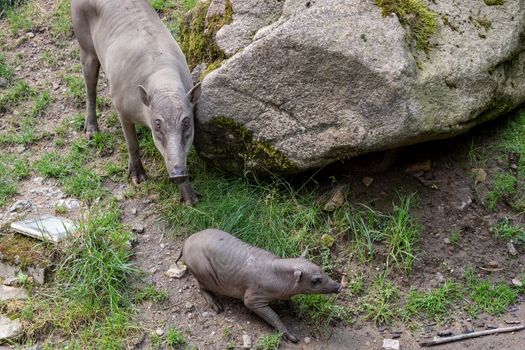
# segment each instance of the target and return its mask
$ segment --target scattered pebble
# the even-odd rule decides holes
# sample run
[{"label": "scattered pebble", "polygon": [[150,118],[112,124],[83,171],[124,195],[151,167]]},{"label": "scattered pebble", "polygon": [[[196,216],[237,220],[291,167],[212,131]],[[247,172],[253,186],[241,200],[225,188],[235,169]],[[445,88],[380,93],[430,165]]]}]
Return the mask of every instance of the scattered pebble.
[{"label": "scattered pebble", "polygon": [[160,243],[160,248],[163,249],[167,246],[166,245],[165,243]]},{"label": "scattered pebble", "polygon": [[307,344],[309,344],[311,342],[311,338],[309,337],[305,337],[304,339],[304,343]]},{"label": "scattered pebble", "polygon": [[0,78],[0,88],[4,88],[8,86],[7,85],[8,83],[6,79]]},{"label": "scattered pebble", "polygon": [[61,206],[67,208],[68,210],[72,210],[80,207],[80,203],[78,200],[74,199],[62,199],[57,202],[57,206]]},{"label": "scattered pebble", "polygon": [[143,225],[139,224],[134,224],[132,227],[132,231],[139,234],[143,233],[144,231],[145,230]]},{"label": "scattered pebble", "polygon": [[17,320],[12,320],[0,314],[0,344],[10,339],[15,338],[19,335],[22,329],[22,324]]},{"label": "scattered pebble", "polygon": [[473,320],[472,322],[473,326],[477,327],[482,328],[486,325],[485,324],[483,320]]},{"label": "scattered pebble", "polygon": [[365,177],[362,179],[362,183],[367,187],[368,187],[374,182],[374,178],[370,177]]},{"label": "scattered pebble", "polygon": [[507,248],[510,255],[515,256],[518,254],[518,253],[513,243],[512,242],[508,242],[507,244]]},{"label": "scattered pebble", "polygon": [[135,215],[137,214],[137,208],[132,208],[131,211],[132,214]]},{"label": "scattered pebble", "polygon": [[8,213],[11,212],[22,212],[30,208],[31,208],[32,204],[30,201],[26,200],[21,200],[17,201],[12,205],[8,211]]},{"label": "scattered pebble", "polygon": [[202,313],[202,317],[204,318],[208,318],[212,316],[214,316],[209,312],[206,311]]},{"label": "scattered pebble", "polygon": [[324,202],[323,210],[329,212],[331,212],[337,209],[343,205],[345,201],[345,194],[346,192],[344,186],[338,186],[335,188],[321,199],[322,202]]},{"label": "scattered pebble", "polygon": [[447,337],[452,335],[454,333],[450,330],[445,330],[443,331],[438,331],[437,334],[439,337]]},{"label": "scattered pebble", "polygon": [[0,301],[13,300],[18,300],[25,299],[28,297],[27,293],[24,288],[19,288],[7,286],[2,285],[1,287],[0,285]]},{"label": "scattered pebble", "polygon": [[399,340],[395,339],[384,339],[383,342],[383,349],[388,350],[398,350],[400,349],[400,345]]},{"label": "scattered pebble", "polygon": [[243,344],[243,348],[246,349],[250,349],[252,346],[252,340],[251,336],[245,334],[242,336]]},{"label": "scattered pebble", "polygon": [[194,306],[191,302],[187,301],[185,304],[185,309],[189,310],[193,308]]},{"label": "scattered pebble", "polygon": [[30,32],[26,33],[26,35],[28,38],[32,38],[36,36],[35,35],[33,32]]},{"label": "scattered pebble", "polygon": [[157,328],[155,332],[158,336],[162,336],[164,333],[164,332],[161,328]]},{"label": "scattered pebble", "polygon": [[193,319],[194,315],[194,314],[190,312],[190,313],[187,314],[187,318],[189,319]]},{"label": "scattered pebble", "polygon": [[449,238],[447,237],[448,238],[444,238],[444,240],[443,240],[445,244],[451,244],[451,242]]},{"label": "scattered pebble", "polygon": [[522,281],[516,278],[512,279],[512,284],[517,287],[522,287],[523,284]]},{"label": "scattered pebble", "polygon": [[492,268],[497,268],[499,267],[499,263],[498,262],[494,260],[490,260],[487,264],[487,267]]},{"label": "scattered pebble", "polygon": [[188,268],[184,265],[175,264],[168,269],[165,274],[168,278],[175,278],[179,279],[179,278],[183,277],[187,269]]}]

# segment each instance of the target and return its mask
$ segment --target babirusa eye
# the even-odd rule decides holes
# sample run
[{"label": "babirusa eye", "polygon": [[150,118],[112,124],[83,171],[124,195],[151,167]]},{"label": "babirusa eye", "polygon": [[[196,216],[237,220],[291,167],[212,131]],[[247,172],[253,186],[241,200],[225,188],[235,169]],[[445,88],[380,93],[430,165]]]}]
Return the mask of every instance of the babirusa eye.
[{"label": "babirusa eye", "polygon": [[184,128],[188,128],[190,126],[190,122],[188,118],[184,118],[183,123]]},{"label": "babirusa eye", "polygon": [[155,125],[156,129],[160,129],[161,127],[161,121],[160,119],[156,119],[155,121]]}]

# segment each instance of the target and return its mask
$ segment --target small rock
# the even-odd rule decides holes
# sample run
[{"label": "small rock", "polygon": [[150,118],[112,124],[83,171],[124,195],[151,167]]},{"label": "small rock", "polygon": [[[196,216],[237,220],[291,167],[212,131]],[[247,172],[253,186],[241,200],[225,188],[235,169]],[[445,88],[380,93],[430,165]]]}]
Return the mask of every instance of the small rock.
[{"label": "small rock", "polygon": [[368,187],[374,182],[374,178],[370,177],[365,177],[362,179],[362,183],[367,187]]},{"label": "small rock", "polygon": [[331,212],[339,208],[344,204],[345,200],[345,186],[337,186],[325,196],[321,197],[321,202],[324,202],[323,211]]},{"label": "small rock", "polygon": [[348,278],[344,273],[343,276],[342,276],[340,284],[341,284],[343,288],[345,288],[349,285]]},{"label": "small rock", "polygon": [[517,287],[522,287],[523,285],[522,281],[516,278],[512,279],[512,284]]},{"label": "small rock", "polygon": [[159,245],[161,249],[164,249],[166,246],[166,244],[164,243],[162,243]]},{"label": "small rock", "polygon": [[388,350],[398,350],[400,349],[400,345],[399,340],[395,339],[384,339],[383,342],[383,349]]},{"label": "small rock", "polygon": [[485,328],[488,329],[497,329],[498,327],[497,325],[491,324],[487,324]]},{"label": "small rock", "polygon": [[124,193],[119,193],[115,194],[115,199],[118,201],[122,201],[126,198],[125,197]]},{"label": "small rock", "polygon": [[11,300],[18,300],[25,299],[28,297],[27,293],[24,288],[19,288],[7,286],[2,285],[1,287],[0,285],[0,301]]},{"label": "small rock", "polygon": [[499,267],[499,263],[498,262],[494,260],[490,260],[489,262],[488,260],[487,267],[492,268],[497,268]]},{"label": "small rock", "polygon": [[36,36],[35,35],[33,32],[30,32],[26,33],[26,35],[28,38],[32,38]]},{"label": "small rock", "polygon": [[144,230],[145,230],[143,225],[139,224],[134,224],[132,227],[132,231],[138,234],[140,234],[144,232]]},{"label": "small rock", "polygon": [[176,264],[172,266],[166,271],[165,275],[170,278],[176,278],[178,279],[182,277],[185,273],[187,269],[188,268],[184,265],[180,264]]},{"label": "small rock", "polygon": [[132,214],[135,215],[137,214],[137,208],[132,208],[131,211]]},{"label": "small rock", "polygon": [[23,145],[18,145],[20,146],[16,146],[14,150],[16,153],[21,154],[26,151],[26,147]]},{"label": "small rock", "polygon": [[413,164],[406,168],[405,171],[407,173],[413,174],[430,171],[432,166],[431,161],[429,158],[428,160],[421,162]]},{"label": "small rock", "polygon": [[483,320],[482,320],[477,319],[472,321],[473,326],[481,328],[485,326],[485,324]]},{"label": "small rock", "polygon": [[309,344],[311,342],[311,338],[309,337],[305,337],[304,339],[304,343],[307,344]]},{"label": "small rock", "polygon": [[470,171],[474,174],[475,178],[475,185],[477,185],[477,184],[485,181],[487,177],[487,174],[485,170],[481,168],[474,168]]},{"label": "small rock", "polygon": [[157,328],[155,332],[158,336],[162,336],[164,333],[164,332],[161,328]]},{"label": "small rock", "polygon": [[3,283],[6,286],[10,286],[15,287],[19,285],[19,282],[18,277],[8,277],[10,278],[6,278]]},{"label": "small rock", "polygon": [[0,77],[0,88],[3,88],[7,87],[8,83],[7,80]]},{"label": "small rock", "polygon": [[250,349],[252,346],[252,340],[251,336],[245,334],[242,336],[243,344],[243,348],[246,349]]},{"label": "small rock", "polygon": [[0,316],[0,343],[15,338],[21,334],[22,325],[17,319],[13,320],[10,319],[1,315]]},{"label": "small rock", "polygon": [[62,199],[57,202],[57,206],[61,206],[64,207],[69,210],[72,210],[80,207],[80,203],[78,200],[74,199]]},{"label": "small rock", "polygon": [[44,178],[42,177],[37,177],[33,178],[32,182],[39,185],[42,185],[44,181]]},{"label": "small rock", "polygon": [[24,211],[28,209],[32,206],[32,203],[30,201],[26,200],[21,200],[17,201],[12,205],[8,211],[9,212],[20,212]]},{"label": "small rock", "polygon": [[447,237],[448,238],[444,238],[444,240],[443,240],[446,245],[447,243],[447,245],[451,243],[450,239]]},{"label": "small rock", "polygon": [[189,319],[193,319],[194,318],[194,314],[190,312],[190,313],[187,314],[187,318]]},{"label": "small rock", "polygon": [[185,309],[190,310],[195,306],[190,302],[188,300],[185,304]]},{"label": "small rock", "polygon": [[53,91],[54,89],[55,91],[59,89],[60,87],[60,85],[58,83],[54,82],[52,84]]},{"label": "small rock", "polygon": [[212,316],[213,315],[209,312],[206,312],[206,311],[202,313],[202,317],[204,318],[208,318]]},{"label": "small rock", "polygon": [[507,244],[507,248],[510,255],[515,256],[518,254],[518,253],[513,243],[512,242],[508,242]]},{"label": "small rock", "polygon": [[452,335],[454,333],[450,330],[445,330],[443,331],[438,331],[437,334],[439,337],[447,337]]}]

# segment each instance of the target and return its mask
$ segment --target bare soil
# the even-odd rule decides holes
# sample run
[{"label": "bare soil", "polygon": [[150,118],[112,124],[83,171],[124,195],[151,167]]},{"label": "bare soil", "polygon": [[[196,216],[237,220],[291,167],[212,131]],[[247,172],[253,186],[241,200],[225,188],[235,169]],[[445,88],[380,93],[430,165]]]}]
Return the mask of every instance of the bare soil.
[{"label": "bare soil", "polygon": [[[511,216],[518,222],[523,221],[503,202],[495,212],[489,212],[482,202],[482,193],[487,190],[484,183],[475,186],[467,153],[468,144],[472,134],[444,141],[438,141],[401,150],[385,169],[374,169],[384,155],[378,154],[328,166],[316,175],[317,182],[328,189],[334,175],[340,183],[348,185],[350,192],[348,200],[352,203],[368,203],[376,208],[388,211],[398,189],[419,193],[419,202],[413,213],[422,225],[421,237],[413,274],[409,276],[401,273],[390,276],[405,291],[414,288],[426,289],[440,285],[438,272],[446,280],[460,279],[467,266],[475,266],[479,276],[507,283],[524,272],[525,253],[523,247],[517,246],[518,256],[511,256],[504,241],[496,241],[489,228],[503,216]],[[106,181],[106,188],[118,198],[124,211],[123,221],[130,226],[141,225],[146,229],[137,238],[135,249],[135,263],[148,274],[144,282],[151,282],[158,288],[167,288],[170,298],[164,303],[146,302],[139,306],[139,318],[144,336],[135,346],[139,349],[147,349],[150,345],[150,334],[159,328],[165,331],[171,326],[186,330],[189,343],[201,349],[225,349],[230,342],[237,348],[242,348],[242,334],[249,334],[254,341],[272,331],[268,325],[245,308],[241,301],[221,298],[226,310],[220,314],[215,314],[198,293],[195,280],[188,273],[182,279],[170,279],[164,273],[173,265],[184,240],[173,233],[159,215],[155,195],[129,198],[123,195],[132,185],[124,181],[118,182]],[[407,329],[403,324],[397,323],[389,327],[379,327],[359,317],[352,326],[339,322],[322,334],[308,326],[306,320],[301,320],[284,304],[278,304],[275,308],[292,330],[302,340],[297,344],[283,342],[281,349],[381,349],[383,339],[390,337],[393,331],[401,331],[401,349],[419,349],[418,341],[435,335],[438,330],[451,329],[456,335],[467,331],[484,329],[487,325],[506,326],[505,320],[525,321],[525,307],[517,304],[501,317],[482,315],[477,321],[471,320],[465,312],[455,314],[451,323],[445,326],[429,325]],[[41,28],[31,39],[24,34],[19,38],[6,37],[10,48],[4,51],[10,62],[16,62],[16,54],[22,54],[22,62],[16,70],[17,77],[25,79],[33,88],[50,90],[56,98],[37,125],[51,134],[64,120],[84,111],[83,106],[77,106],[67,95],[63,77],[67,70],[79,64],[76,42],[71,38],[59,45],[46,28]],[[55,188],[53,181],[37,179],[39,176],[33,168],[31,178],[20,183],[19,192],[0,212],[0,221],[4,224],[17,218],[54,212],[55,204],[66,195],[47,196],[31,191],[42,187]],[[436,347],[442,349],[524,349],[525,331],[463,341]],[[55,148],[53,135],[28,148],[9,147],[1,152],[23,155],[34,161]],[[366,266],[347,260],[343,265],[349,275],[358,271],[372,275],[384,267],[380,259]],[[405,172],[407,166],[427,161],[431,161],[431,169],[416,177]],[[30,200],[34,207],[19,213],[7,213],[11,204],[20,200]],[[42,63],[44,52],[56,53],[60,59],[57,67],[47,67]],[[117,147],[116,153],[104,157],[101,161],[118,161],[126,158],[125,149]],[[484,142],[491,142],[491,136],[485,131],[494,126],[488,124],[473,133]],[[457,246],[446,244],[445,239],[454,231],[460,231],[461,238]],[[0,114],[0,130],[5,127],[5,121],[16,117],[19,111]],[[102,110],[99,117],[102,130],[108,130],[104,119],[114,110],[110,107]],[[334,260],[345,259],[344,250],[336,245],[333,250]],[[103,79],[99,83],[99,95],[109,97],[107,85]],[[85,204],[67,215],[76,219],[88,208]],[[40,5],[47,11],[52,11],[53,1],[39,1]],[[342,294],[339,299],[341,304],[352,305],[353,299]],[[362,181],[364,176],[373,177],[374,181],[368,188]],[[494,260],[499,268],[492,272],[484,270]],[[8,31],[6,20],[0,20],[0,31]],[[83,137],[82,133],[72,133],[71,138]],[[225,328],[230,328],[230,336],[225,336]],[[123,144],[123,136],[118,133],[119,143]],[[493,164],[494,167],[506,167],[506,164]],[[306,336],[312,340],[305,344]]]}]

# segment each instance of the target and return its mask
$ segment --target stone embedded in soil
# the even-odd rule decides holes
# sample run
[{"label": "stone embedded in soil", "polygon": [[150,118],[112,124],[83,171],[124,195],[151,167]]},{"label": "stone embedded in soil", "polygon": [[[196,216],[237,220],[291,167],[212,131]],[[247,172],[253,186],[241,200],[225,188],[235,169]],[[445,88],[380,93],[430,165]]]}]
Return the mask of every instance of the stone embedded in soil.
[{"label": "stone embedded in soil", "polygon": [[45,241],[56,243],[64,239],[69,235],[76,232],[77,226],[70,220],[48,215],[44,215],[40,217],[12,223],[11,228],[16,231],[25,235]]},{"label": "stone embedded in soil", "polygon": [[518,253],[513,243],[512,242],[508,242],[507,244],[507,248],[510,255],[511,254],[512,256],[516,256]]},{"label": "stone embedded in soil", "polygon": [[427,172],[431,170],[432,166],[431,160],[429,158],[428,160],[410,165],[405,170],[406,173],[414,174],[422,172]]},{"label": "stone embedded in soil", "polygon": [[512,284],[517,287],[522,287],[523,284],[522,281],[517,278],[513,278],[515,279],[512,279]]},{"label": "stone embedded in soil", "polygon": [[2,285],[1,287],[0,285],[0,301],[13,300],[18,300],[25,299],[28,297],[27,293],[24,288],[19,288]]},{"label": "stone embedded in soil", "polygon": [[21,334],[22,324],[16,319],[12,320],[0,314],[0,343],[17,337]]},{"label": "stone embedded in soil", "polygon": [[451,242],[449,238],[444,238],[444,240],[443,240],[445,244],[450,244]]},{"label": "stone embedded in soil", "polygon": [[362,183],[367,187],[368,187],[374,182],[374,178],[370,177],[365,177],[362,179]]},{"label": "stone embedded in soil", "polygon": [[250,349],[252,346],[252,340],[251,336],[245,334],[242,336],[243,344],[243,348],[246,349]]},{"label": "stone embedded in soil", "polygon": [[135,215],[137,214],[137,208],[132,208],[131,211],[132,214]]},{"label": "stone embedded in soil", "polygon": [[71,210],[76,209],[80,207],[80,203],[78,200],[69,198],[70,199],[62,199],[57,202],[57,206],[65,207],[66,209]]},{"label": "stone embedded in soil", "polygon": [[499,263],[498,262],[494,260],[490,260],[489,262],[488,260],[487,267],[492,268],[497,268],[499,267]]},{"label": "stone embedded in soil", "polygon": [[453,332],[450,330],[445,330],[443,331],[438,331],[437,334],[439,337],[447,337],[453,335]]},{"label": "stone embedded in soil", "polygon": [[331,212],[339,208],[344,204],[345,200],[345,186],[337,186],[325,196],[321,197],[321,202],[324,202],[323,211]]},{"label": "stone embedded in soil", "polygon": [[155,332],[158,336],[162,336],[164,333],[164,332],[161,328],[157,328]]},{"label": "stone embedded in soil", "polygon": [[185,309],[189,310],[193,309],[194,305],[192,303],[188,301],[189,302],[186,302],[184,306],[185,306]]},{"label": "stone embedded in soil", "polygon": [[311,338],[309,337],[305,337],[304,339],[304,343],[307,344],[309,344],[311,342]]},{"label": "stone embedded in soil", "polygon": [[172,266],[166,271],[165,275],[170,278],[179,278],[183,277],[187,269],[188,268],[184,265],[182,265],[176,264]]},{"label": "stone embedded in soil", "polygon": [[132,227],[132,231],[139,234],[143,233],[145,229],[143,225],[139,224],[134,224]]},{"label": "stone embedded in soil", "polygon": [[400,348],[400,344],[399,340],[395,339],[384,339],[383,342],[383,349],[388,350],[399,350]]},{"label": "stone embedded in soil", "polygon": [[8,211],[9,213],[12,212],[22,212],[32,207],[32,203],[30,201],[26,200],[20,200],[18,201],[17,201],[12,205]]}]

